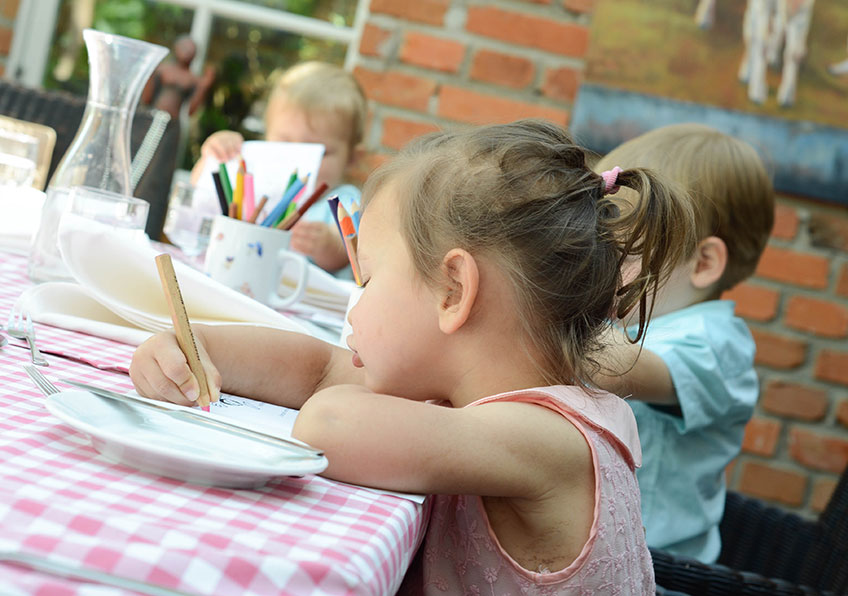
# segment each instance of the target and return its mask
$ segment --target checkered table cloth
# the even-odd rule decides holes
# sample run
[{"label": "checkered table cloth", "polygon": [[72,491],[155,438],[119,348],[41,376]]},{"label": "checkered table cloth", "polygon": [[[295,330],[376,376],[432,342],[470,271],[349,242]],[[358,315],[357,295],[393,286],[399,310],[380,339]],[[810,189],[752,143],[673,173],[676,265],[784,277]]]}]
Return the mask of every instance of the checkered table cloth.
[{"label": "checkered table cloth", "polygon": [[[314,475],[279,479],[258,490],[241,490],[204,487],[152,475],[108,461],[93,449],[87,438],[50,415],[43,405],[43,397],[21,368],[29,359],[29,351],[21,345],[11,344],[0,350],[0,563],[0,595],[127,594],[131,593],[237,595],[306,594],[392,594],[397,588],[425,529],[422,507],[415,502],[338,483]],[[68,378],[123,391],[133,386],[126,375],[94,368],[83,362],[91,355],[109,352],[122,344],[58,329],[51,342],[47,326],[36,329],[51,366],[42,370],[62,389],[60,378]],[[16,258],[0,253],[0,322],[4,323],[15,297],[28,284],[19,278],[24,271]],[[127,365],[131,348],[114,358]],[[54,354],[68,353],[74,360]]]}]

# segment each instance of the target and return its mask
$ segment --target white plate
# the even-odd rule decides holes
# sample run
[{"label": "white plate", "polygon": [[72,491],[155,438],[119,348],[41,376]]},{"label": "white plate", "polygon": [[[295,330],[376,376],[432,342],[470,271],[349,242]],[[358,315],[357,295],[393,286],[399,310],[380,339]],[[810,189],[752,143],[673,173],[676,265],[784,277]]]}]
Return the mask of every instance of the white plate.
[{"label": "white plate", "polygon": [[274,478],[282,476],[299,476],[323,471],[329,465],[325,457],[312,455],[294,445],[276,444],[260,439],[256,439],[175,417],[163,410],[110,400],[82,390],[68,390],[46,397],[46,407],[52,414],[89,437],[95,449],[110,460],[148,472],[198,484],[228,487],[251,488],[260,486]]}]

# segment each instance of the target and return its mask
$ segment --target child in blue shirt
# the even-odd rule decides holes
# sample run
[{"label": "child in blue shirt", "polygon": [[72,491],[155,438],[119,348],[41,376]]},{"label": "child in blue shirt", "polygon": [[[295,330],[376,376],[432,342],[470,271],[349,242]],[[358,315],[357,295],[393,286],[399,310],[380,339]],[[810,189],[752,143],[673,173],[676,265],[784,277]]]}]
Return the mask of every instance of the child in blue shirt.
[{"label": "child in blue shirt", "polygon": [[[342,184],[344,173],[360,159],[364,151],[362,143],[367,109],[364,94],[352,75],[338,66],[314,61],[301,63],[285,71],[273,87],[265,113],[265,141],[324,144],[325,149],[315,186],[325,181],[330,189],[326,196],[338,194],[342,204],[350,212],[360,196],[359,189],[349,184]],[[292,229],[291,248],[308,256],[320,267],[332,273],[347,270],[348,258],[344,246],[326,201],[318,201]],[[204,170],[205,160],[227,161],[239,156],[243,139],[240,133],[233,131],[219,131],[207,138],[201,149],[201,158],[192,170],[192,181],[196,180]]]},{"label": "child in blue shirt", "polygon": [[[683,186],[689,192],[695,210],[699,241],[696,250],[675,267],[654,300],[651,321],[641,347],[627,342],[620,330],[610,330],[608,351],[601,357],[602,370],[595,380],[598,386],[629,399],[637,421],[643,453],[643,465],[637,474],[642,497],[642,512],[649,546],[712,563],[720,552],[719,524],[725,503],[725,468],[740,450],[745,426],[752,414],[758,395],[758,381],[754,366],[755,344],[745,322],[734,315],[734,302],[720,299],[722,293],[752,275],[774,224],[774,196],[771,181],[756,151],[748,144],[703,125],[683,124],[663,127],[637,137],[613,150],[596,165],[597,172],[616,166],[650,168]],[[639,318],[633,313],[622,322],[631,327]],[[622,269],[626,282],[629,266]]]}]

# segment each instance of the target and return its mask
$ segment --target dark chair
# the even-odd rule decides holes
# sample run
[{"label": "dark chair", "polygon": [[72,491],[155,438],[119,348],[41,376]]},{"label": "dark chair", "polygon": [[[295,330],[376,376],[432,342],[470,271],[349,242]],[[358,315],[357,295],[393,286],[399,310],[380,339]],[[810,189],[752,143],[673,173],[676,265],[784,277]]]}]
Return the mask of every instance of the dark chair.
[{"label": "dark chair", "polygon": [[[86,98],[60,91],[50,91],[24,87],[5,80],[0,80],[0,114],[26,121],[47,125],[56,131],[56,139],[47,179],[49,180],[76,134],[85,108]],[[158,240],[161,236],[172,178],[176,167],[176,154],[179,141],[179,122],[169,121],[158,142],[147,166],[141,174],[133,194],[147,201],[150,205],[146,234],[152,239]],[[131,129],[131,155],[136,155],[153,123],[157,111],[140,105],[136,110]]]},{"label": "dark chair", "polygon": [[845,469],[825,511],[816,521],[806,520],[795,514],[733,492],[728,492],[724,516],[720,525],[722,548],[717,565],[706,565],[696,560],[651,549],[657,584],[667,591],[677,591],[691,596],[729,594],[770,594],[785,595],[814,594],[848,594],[848,468]]}]

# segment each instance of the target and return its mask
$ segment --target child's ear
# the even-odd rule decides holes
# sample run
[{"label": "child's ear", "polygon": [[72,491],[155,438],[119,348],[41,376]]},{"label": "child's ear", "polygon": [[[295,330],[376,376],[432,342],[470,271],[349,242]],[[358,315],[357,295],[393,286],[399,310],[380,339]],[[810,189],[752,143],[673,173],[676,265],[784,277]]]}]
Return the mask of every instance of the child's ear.
[{"label": "child's ear", "polygon": [[725,271],[728,256],[726,244],[723,240],[715,236],[709,236],[699,242],[696,252],[696,261],[694,269],[690,276],[691,283],[698,289],[706,289],[718,282]]},{"label": "child's ear", "polygon": [[462,249],[455,248],[446,253],[442,265],[444,280],[439,286],[437,294],[439,301],[439,325],[442,332],[448,334],[455,332],[468,320],[472,308],[476,300],[479,284],[479,271],[475,260],[471,254]]}]

